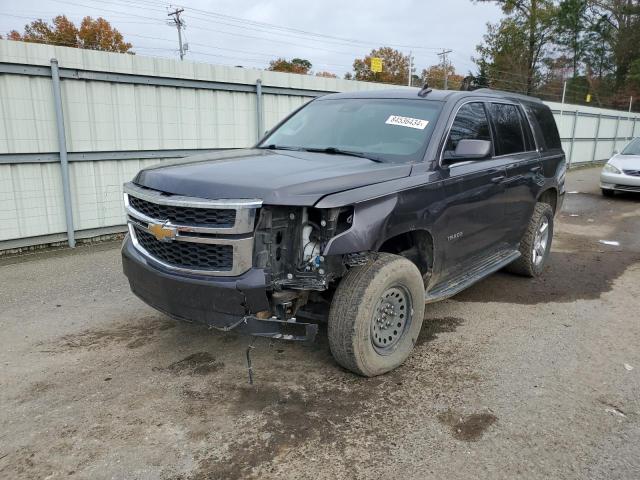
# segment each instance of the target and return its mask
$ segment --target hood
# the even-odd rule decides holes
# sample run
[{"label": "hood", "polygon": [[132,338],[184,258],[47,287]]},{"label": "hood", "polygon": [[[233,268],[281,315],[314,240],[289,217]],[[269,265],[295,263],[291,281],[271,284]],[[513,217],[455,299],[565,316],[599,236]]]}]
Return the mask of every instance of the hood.
[{"label": "hood", "polygon": [[186,158],[167,164],[161,164],[140,171],[133,182],[139,185],[172,194],[211,199],[261,199],[265,204],[311,206],[326,195],[408,176],[411,171],[411,164],[376,163],[362,158],[320,153],[255,149],[247,149],[203,154]]},{"label": "hood", "polygon": [[610,164],[621,170],[640,170],[640,155],[629,155],[615,154],[609,161]]}]

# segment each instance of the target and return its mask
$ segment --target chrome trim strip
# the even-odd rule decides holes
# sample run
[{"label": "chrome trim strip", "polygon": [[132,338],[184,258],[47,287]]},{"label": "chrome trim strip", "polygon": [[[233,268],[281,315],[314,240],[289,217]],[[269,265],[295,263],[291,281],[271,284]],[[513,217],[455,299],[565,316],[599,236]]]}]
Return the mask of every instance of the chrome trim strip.
[{"label": "chrome trim strip", "polygon": [[[500,103],[512,105],[518,107],[522,110],[522,104],[504,99],[493,99],[490,97],[486,97],[482,100],[478,99],[478,97],[473,97],[473,99],[464,101],[457,106],[454,113],[447,122],[447,126],[444,138],[444,141],[439,149],[440,151],[438,158],[438,167],[443,168],[444,166],[442,162],[447,141],[449,137],[453,124],[460,109],[465,105],[471,103],[482,103],[484,106],[487,119],[491,124],[491,117],[486,105],[488,103]],[[470,163],[480,162],[488,160],[498,159],[505,157],[516,155],[536,153],[540,154],[535,138],[535,134],[532,129],[532,135],[536,144],[536,150],[531,150],[509,154],[495,156],[495,142],[493,136],[493,131],[490,127],[492,140],[491,139],[494,156],[486,159],[478,160],[469,160]],[[526,112],[520,112],[526,116]]]},{"label": "chrome trim strip", "polygon": [[124,183],[124,192],[138,198],[154,203],[162,205],[198,208],[227,209],[258,208],[263,204],[262,200],[258,199],[222,199],[214,200],[191,197],[176,195],[165,195],[161,192],[139,187],[132,182]]},{"label": "chrome trim strip", "polygon": [[193,269],[172,265],[165,262],[150,254],[138,241],[133,223],[129,222],[128,225],[129,233],[135,248],[151,261],[170,271],[195,275],[214,276],[237,276],[249,270],[252,265],[253,243],[253,237],[238,239],[211,239],[211,242],[205,242],[210,244],[233,245],[233,264],[231,270],[209,270]]},{"label": "chrome trim strip", "polygon": [[[169,201],[174,201],[162,197],[159,199],[152,194],[148,196],[148,192],[143,192],[143,195],[137,193],[132,193],[132,189],[127,186],[132,184],[125,184],[124,203],[127,214],[144,222],[163,224],[183,231],[213,234],[240,234],[253,233],[257,209],[263,202],[259,200],[229,200],[223,207],[218,203],[205,205],[201,202],[197,207],[188,205],[184,203],[169,203]],[[194,225],[175,224],[166,219],[158,219],[150,217],[134,209],[130,204],[129,199],[129,195],[156,204],[174,206],[182,206],[190,208],[207,208],[232,209],[236,210],[235,224],[231,227],[205,227]],[[180,199],[191,198],[189,197],[177,197]],[[201,200],[199,199],[189,199],[192,200]],[[214,202],[223,202],[221,201],[211,201]]]}]

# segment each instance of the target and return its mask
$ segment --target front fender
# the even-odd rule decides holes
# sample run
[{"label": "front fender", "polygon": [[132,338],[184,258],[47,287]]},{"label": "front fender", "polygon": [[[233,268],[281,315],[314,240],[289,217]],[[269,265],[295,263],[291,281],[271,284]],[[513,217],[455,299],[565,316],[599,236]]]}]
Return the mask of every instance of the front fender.
[{"label": "front fender", "polygon": [[389,216],[396,206],[398,201],[397,193],[388,196],[371,200],[354,205],[353,224],[349,229],[333,237],[327,244],[323,253],[324,256],[346,254],[367,251],[374,249],[378,240],[388,221]]}]

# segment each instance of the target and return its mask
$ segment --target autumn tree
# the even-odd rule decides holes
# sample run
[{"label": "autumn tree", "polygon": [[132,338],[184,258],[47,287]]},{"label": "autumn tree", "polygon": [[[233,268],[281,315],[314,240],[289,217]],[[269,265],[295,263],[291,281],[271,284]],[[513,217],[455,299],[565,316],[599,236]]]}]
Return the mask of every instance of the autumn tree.
[{"label": "autumn tree", "polygon": [[11,31],[7,38],[11,40],[49,44],[122,53],[130,53],[132,45],[124,41],[122,34],[114,28],[103,18],[94,19],[88,16],[84,17],[79,29],[65,15],[59,15],[54,18],[51,25],[40,18],[26,25],[22,34],[15,30]]},{"label": "autumn tree", "polygon": [[[355,80],[372,81],[384,83],[399,84],[407,85],[408,80],[409,57],[404,55],[399,51],[389,47],[380,47],[382,48],[372,50],[369,54],[362,59],[356,59],[353,64],[354,76]],[[371,58],[382,58],[382,72],[373,72],[371,69]]]},{"label": "autumn tree", "polygon": [[272,60],[269,65],[268,70],[273,71],[292,73],[301,74],[309,74],[312,67],[312,63],[309,60],[297,58],[293,58],[290,62],[284,58],[279,58],[275,60]]},{"label": "autumn tree", "polygon": [[431,88],[442,89],[446,88],[444,80],[445,76],[445,70],[447,73],[447,88],[450,90],[459,90],[463,81],[463,77],[455,72],[455,68],[451,65],[448,65],[446,69],[441,63],[437,65],[434,65],[422,70],[420,80],[422,84],[428,83]]}]

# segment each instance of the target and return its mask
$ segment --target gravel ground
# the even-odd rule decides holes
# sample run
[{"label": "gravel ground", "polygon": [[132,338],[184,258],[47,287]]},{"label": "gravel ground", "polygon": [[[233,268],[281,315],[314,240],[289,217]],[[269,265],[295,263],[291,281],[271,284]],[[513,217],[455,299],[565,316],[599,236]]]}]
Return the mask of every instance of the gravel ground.
[{"label": "gravel ground", "polygon": [[[372,379],[359,378],[339,368],[332,360],[324,335],[313,347],[259,340],[253,353],[256,385],[248,386],[244,357],[249,339],[233,334],[221,335],[194,325],[176,323],[144,305],[130,293],[120,267],[118,244],[108,243],[64,251],[28,255],[0,260],[0,478],[182,479],[291,478],[301,479],[370,478],[640,479],[640,196],[600,197],[595,168],[570,172],[568,197],[557,224],[552,255],[544,276],[534,281],[499,272],[452,299],[428,306],[425,327],[411,359],[397,371]],[[617,240],[621,246],[602,245],[599,240]]]}]

